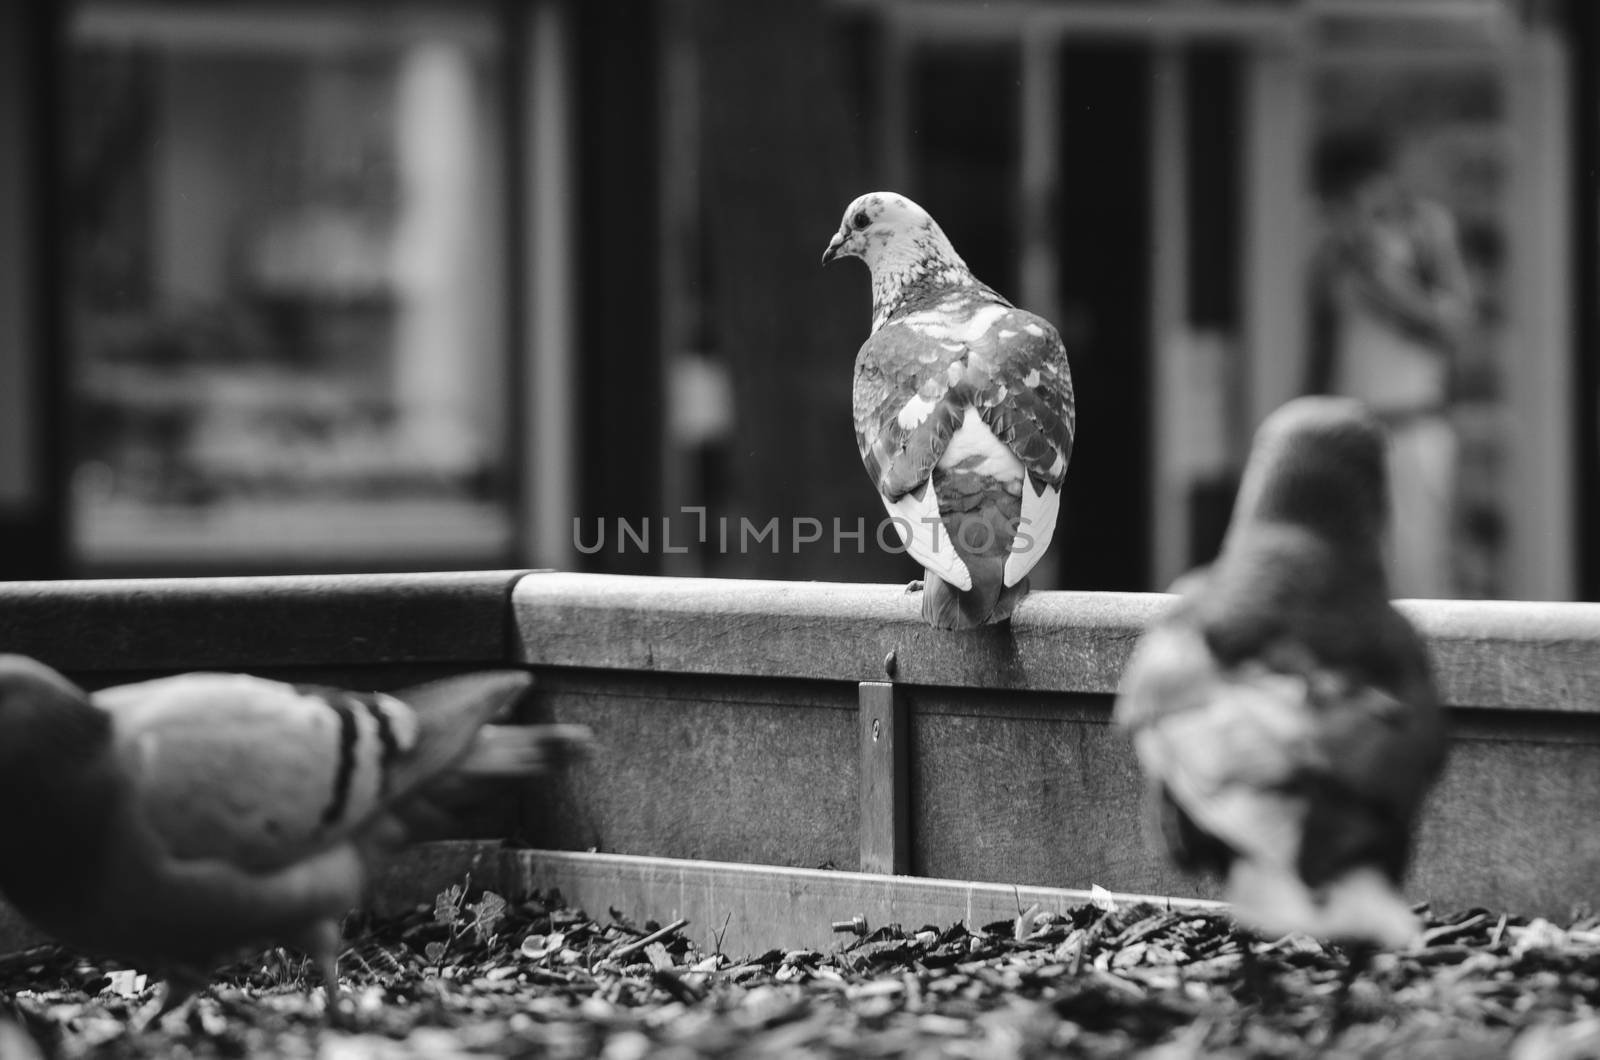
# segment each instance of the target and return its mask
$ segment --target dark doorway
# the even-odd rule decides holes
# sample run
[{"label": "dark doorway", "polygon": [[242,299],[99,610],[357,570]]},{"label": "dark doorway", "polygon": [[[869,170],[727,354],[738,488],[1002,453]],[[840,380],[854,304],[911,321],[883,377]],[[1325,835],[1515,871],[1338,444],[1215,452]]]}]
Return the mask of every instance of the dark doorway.
[{"label": "dark doorway", "polygon": [[65,475],[62,457],[63,377],[59,322],[57,241],[40,235],[58,214],[57,141],[58,118],[56,89],[62,15],[57,5],[39,1],[7,6],[0,14],[0,153],[0,230],[11,236],[0,248],[0,382],[1,445],[7,449],[0,457],[0,580],[58,578],[67,575]]},{"label": "dark doorway", "polygon": [[1098,42],[1063,48],[1061,105],[1062,181],[1059,215],[1062,319],[1058,322],[1071,359],[1078,401],[1076,444],[1064,496],[1057,548],[1062,562],[1062,589],[1138,591],[1149,589],[1149,470],[1150,152],[1149,89],[1151,66],[1148,51],[1140,46],[1111,46]]}]

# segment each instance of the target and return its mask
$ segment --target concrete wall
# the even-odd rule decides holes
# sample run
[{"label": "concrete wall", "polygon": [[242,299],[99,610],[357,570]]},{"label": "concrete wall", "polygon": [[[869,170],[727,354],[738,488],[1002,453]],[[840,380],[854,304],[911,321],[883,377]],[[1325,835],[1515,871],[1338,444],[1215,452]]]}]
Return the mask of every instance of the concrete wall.
[{"label": "concrete wall", "polygon": [[[921,876],[1204,898],[1216,895],[1212,885],[1173,873],[1146,840],[1139,807],[1141,781],[1129,746],[1109,723],[1115,686],[1132,643],[1171,598],[1139,594],[1035,593],[1021,607],[1011,630],[946,635],[923,625],[917,599],[896,586],[639,578],[507,571],[485,573],[0,584],[0,650],[36,655],[92,688],[155,674],[207,667],[387,689],[444,672],[511,664],[530,666],[540,678],[524,719],[574,721],[594,726],[600,749],[590,762],[485,807],[472,832],[550,849],[848,870],[879,854]],[[1444,909],[1484,906],[1561,917],[1600,891],[1600,604],[1404,602],[1429,641],[1452,721],[1451,760],[1426,812],[1409,893]],[[892,696],[903,706],[903,757],[864,752],[860,707],[893,676]],[[18,938],[0,909],[0,950]],[[904,831],[871,826],[903,813]]]}]

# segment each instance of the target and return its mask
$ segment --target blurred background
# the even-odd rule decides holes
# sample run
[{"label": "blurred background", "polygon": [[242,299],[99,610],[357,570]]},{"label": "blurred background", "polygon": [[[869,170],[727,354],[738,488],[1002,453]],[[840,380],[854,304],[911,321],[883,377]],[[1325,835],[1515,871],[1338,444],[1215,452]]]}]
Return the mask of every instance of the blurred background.
[{"label": "blurred background", "polygon": [[873,543],[881,510],[856,454],[848,409],[853,358],[870,322],[867,274],[858,263],[816,264],[849,199],[879,187],[904,191],[930,209],[980,278],[1060,326],[1077,380],[1080,424],[1061,526],[1035,587],[1153,590],[1215,551],[1254,424],[1308,386],[1395,399],[1385,413],[1414,463],[1396,510],[1424,535],[1397,559],[1421,595],[1600,600],[1600,184],[1600,19],[1589,0],[794,0],[435,0],[14,1],[0,7],[0,578],[537,567],[684,575],[899,581],[915,570]]}]

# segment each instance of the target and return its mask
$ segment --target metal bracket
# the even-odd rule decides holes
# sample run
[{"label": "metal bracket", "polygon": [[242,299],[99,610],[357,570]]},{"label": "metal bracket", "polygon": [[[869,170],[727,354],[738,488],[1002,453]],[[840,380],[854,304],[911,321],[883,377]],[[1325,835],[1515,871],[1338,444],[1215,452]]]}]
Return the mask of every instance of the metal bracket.
[{"label": "metal bracket", "polygon": [[909,787],[909,731],[905,698],[897,686],[888,682],[861,682],[858,687],[861,749],[860,766],[860,872],[908,875],[911,870]]}]

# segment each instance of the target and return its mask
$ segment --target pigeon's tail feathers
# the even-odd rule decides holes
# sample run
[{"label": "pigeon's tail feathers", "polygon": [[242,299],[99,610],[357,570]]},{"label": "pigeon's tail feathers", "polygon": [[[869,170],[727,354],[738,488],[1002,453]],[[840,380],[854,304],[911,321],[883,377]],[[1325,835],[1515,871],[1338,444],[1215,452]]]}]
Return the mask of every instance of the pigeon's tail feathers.
[{"label": "pigeon's tail feathers", "polygon": [[938,494],[932,484],[926,482],[920,487],[894,499],[884,495],[882,499],[891,521],[912,558],[922,563],[930,575],[964,589],[972,587],[972,577],[965,563],[948,538],[941,517]]},{"label": "pigeon's tail feathers", "polygon": [[1358,866],[1313,890],[1291,867],[1253,858],[1235,859],[1228,874],[1227,897],[1238,919],[1266,936],[1299,932],[1336,942],[1372,944],[1392,951],[1410,947],[1420,937],[1420,923],[1389,876],[1375,866]]},{"label": "pigeon's tail feathers", "polygon": [[454,773],[465,776],[508,778],[536,776],[583,757],[593,748],[593,734],[587,726],[566,724],[538,724],[518,726],[487,725],[480,729],[466,755],[452,768]]},{"label": "pigeon's tail feathers", "polygon": [[385,855],[404,843],[460,836],[481,804],[478,780],[533,778],[581,756],[592,746],[592,735],[586,726],[558,724],[500,724],[533,683],[531,675],[523,671],[490,671],[435,681],[396,693],[415,713],[418,733],[412,752],[398,761],[391,775],[386,811],[367,828],[362,847]]},{"label": "pigeon's tail feathers", "polygon": [[[1007,567],[1017,540],[1020,501],[997,479],[979,466],[980,457],[968,457],[947,468],[937,469],[933,479],[939,493],[943,545],[960,559],[969,575],[968,585],[933,585],[936,572],[930,566],[925,584],[933,588],[924,596],[924,618],[938,629],[968,629],[1006,621],[1029,587],[1026,572],[1008,584]],[[1006,452],[1005,457],[1015,463],[1015,458]]]},{"label": "pigeon's tail feathers", "polygon": [[1022,581],[1037,564],[1051,541],[1059,516],[1061,489],[1046,483],[1036,485],[1032,475],[1024,474],[1021,481],[1021,511],[1018,518],[1017,531],[1011,543],[1004,567],[1004,578],[1006,586],[1013,586]]},{"label": "pigeon's tail feathers", "polygon": [[995,623],[1010,620],[1016,607],[1029,591],[1029,579],[1025,576],[1014,585],[1002,586],[991,609],[989,623]]},{"label": "pigeon's tail feathers", "polygon": [[478,746],[481,729],[490,722],[505,716],[533,685],[532,674],[519,670],[493,670],[442,678],[396,692],[395,697],[410,707],[416,716],[417,736],[411,752],[397,759],[387,781],[391,797],[400,799],[466,760]]},{"label": "pigeon's tail feathers", "polygon": [[587,726],[540,724],[523,726],[486,725],[477,733],[466,752],[445,771],[405,797],[392,802],[367,826],[361,841],[363,850],[386,858],[407,844],[430,840],[460,838],[482,822],[482,786],[485,781],[526,779],[540,776],[588,754],[593,745],[593,736]]},{"label": "pigeon's tail feathers", "polygon": [[934,628],[948,630],[964,630],[979,627],[983,622],[983,615],[975,615],[962,605],[972,600],[972,594],[965,593],[941,579],[931,569],[924,572],[922,606],[923,618]]},{"label": "pigeon's tail feathers", "polygon": [[1003,585],[1003,564],[979,561],[968,564],[973,573],[974,585],[971,591],[963,591],[945,582],[931,571],[924,571],[923,617],[932,627],[949,630],[965,630],[1005,621],[1010,618],[1017,604],[1028,592],[1028,579],[1024,579],[1012,587]]}]

